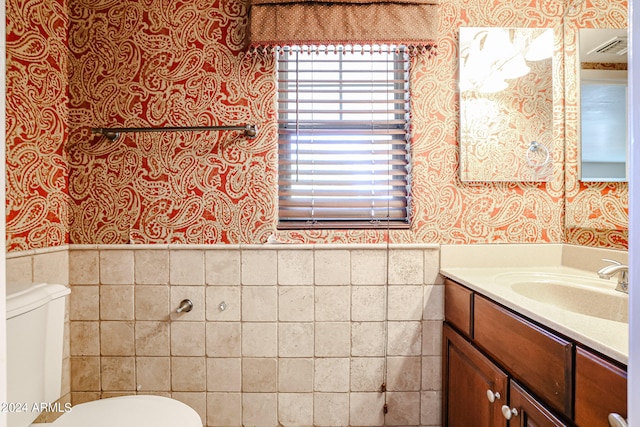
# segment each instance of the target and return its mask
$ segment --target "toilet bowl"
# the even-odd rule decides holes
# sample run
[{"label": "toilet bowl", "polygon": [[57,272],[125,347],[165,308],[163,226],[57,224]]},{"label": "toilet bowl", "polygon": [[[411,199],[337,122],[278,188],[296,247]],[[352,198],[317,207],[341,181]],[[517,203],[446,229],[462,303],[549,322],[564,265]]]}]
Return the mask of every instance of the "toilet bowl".
[{"label": "toilet bowl", "polygon": [[62,368],[65,307],[65,297],[71,292],[66,286],[50,284],[39,284],[28,289],[8,296],[6,301],[7,317],[7,392],[8,402],[24,402],[16,410],[7,414],[8,427],[42,427],[46,426],[63,427],[202,427],[202,422],[197,412],[186,404],[170,398],[150,395],[137,395],[116,397],[88,402],[62,408],[64,413],[53,422],[32,424],[39,414],[38,406],[57,401],[60,397]]},{"label": "toilet bowl", "polygon": [[202,427],[202,423],[198,414],[189,406],[176,400],[165,397],[148,395],[135,395],[133,396],[122,396],[93,401],[73,406],[70,411],[65,413],[51,423],[32,424],[32,427],[83,427],[87,426],[96,427],[172,427],[177,426]]}]

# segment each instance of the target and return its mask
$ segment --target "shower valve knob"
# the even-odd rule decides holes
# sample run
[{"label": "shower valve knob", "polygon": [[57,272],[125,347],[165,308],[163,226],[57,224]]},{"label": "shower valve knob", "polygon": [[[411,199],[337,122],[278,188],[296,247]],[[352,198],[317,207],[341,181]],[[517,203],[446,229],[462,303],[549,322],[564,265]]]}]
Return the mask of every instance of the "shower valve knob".
[{"label": "shower valve knob", "polygon": [[190,312],[193,308],[193,302],[189,299],[186,299],[182,300],[179,306],[176,310],[177,313],[186,312]]}]

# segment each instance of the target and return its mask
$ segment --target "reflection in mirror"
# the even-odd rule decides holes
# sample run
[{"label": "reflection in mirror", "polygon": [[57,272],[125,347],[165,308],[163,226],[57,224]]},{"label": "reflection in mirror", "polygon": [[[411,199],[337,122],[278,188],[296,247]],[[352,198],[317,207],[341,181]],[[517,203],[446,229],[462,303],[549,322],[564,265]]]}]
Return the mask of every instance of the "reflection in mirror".
[{"label": "reflection in mirror", "polygon": [[460,150],[460,176],[462,181],[548,181],[553,171],[552,147],[553,133],[553,80],[552,75],[553,33],[552,29],[461,27],[460,32],[460,109],[461,113]]},{"label": "reflection in mirror", "polygon": [[627,29],[589,29],[580,29],[579,36],[580,90],[580,179],[584,181],[595,181],[606,182],[627,180],[627,163],[628,147],[627,124]]}]

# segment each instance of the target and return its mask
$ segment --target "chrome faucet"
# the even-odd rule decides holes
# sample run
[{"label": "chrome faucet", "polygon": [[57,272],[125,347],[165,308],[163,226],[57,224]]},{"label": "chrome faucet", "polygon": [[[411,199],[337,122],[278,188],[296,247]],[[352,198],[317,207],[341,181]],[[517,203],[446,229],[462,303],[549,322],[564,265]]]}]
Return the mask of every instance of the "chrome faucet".
[{"label": "chrome faucet", "polygon": [[608,279],[619,273],[616,289],[618,291],[628,293],[628,266],[621,263],[617,261],[609,259],[604,259],[602,260],[611,263],[610,265],[604,267],[598,271],[599,278]]}]

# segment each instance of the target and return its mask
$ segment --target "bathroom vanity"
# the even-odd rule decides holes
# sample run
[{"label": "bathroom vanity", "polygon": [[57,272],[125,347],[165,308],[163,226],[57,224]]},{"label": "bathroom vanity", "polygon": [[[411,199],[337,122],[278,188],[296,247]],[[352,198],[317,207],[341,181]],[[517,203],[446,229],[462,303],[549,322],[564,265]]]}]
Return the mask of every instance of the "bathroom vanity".
[{"label": "bathroom vanity", "polygon": [[615,412],[626,418],[626,370],[624,366],[558,333],[532,321],[449,279],[445,280],[445,322],[443,336],[443,379],[444,411],[443,426],[469,426],[476,425],[507,426],[507,419],[521,426],[608,426],[608,415]]},{"label": "bathroom vanity", "polygon": [[[445,322],[443,328],[443,426],[541,426],[601,427],[623,426],[627,415],[626,375],[628,327],[626,296],[614,290],[616,283],[591,277],[583,271],[559,263],[539,261],[537,266],[525,265],[508,255],[502,261],[515,267],[505,267],[484,262],[466,253],[460,258],[477,265],[459,267],[447,261],[444,250],[441,273],[445,278]],[[623,422],[610,424],[610,414]]]}]

